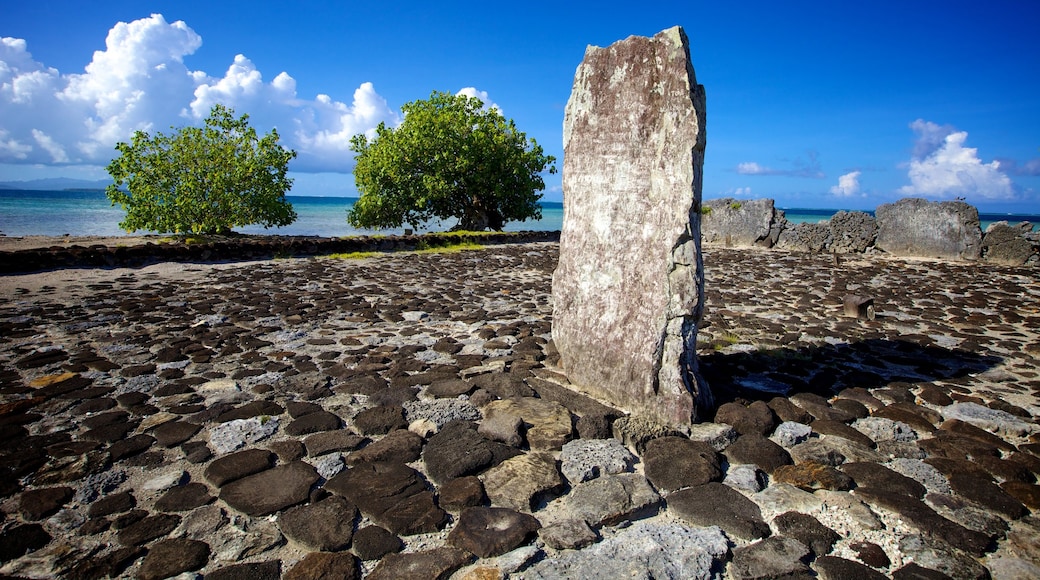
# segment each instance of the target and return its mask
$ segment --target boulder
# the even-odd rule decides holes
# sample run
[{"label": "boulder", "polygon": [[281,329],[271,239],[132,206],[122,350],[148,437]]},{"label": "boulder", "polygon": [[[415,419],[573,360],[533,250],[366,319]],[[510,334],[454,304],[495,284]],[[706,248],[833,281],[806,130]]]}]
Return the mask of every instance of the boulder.
[{"label": "boulder", "polygon": [[1032,225],[1025,222],[1017,226],[1010,226],[1007,221],[994,222],[988,227],[982,240],[982,254],[986,261],[1004,265],[1019,266],[1024,264],[1036,253],[1036,249],[1026,238],[1024,234],[1029,233],[1032,229]]},{"label": "boulder", "polygon": [[774,234],[779,232],[778,224],[782,221],[782,212],[778,215],[772,199],[740,200],[729,198],[706,200],[702,205],[701,218],[702,243],[724,245],[728,247],[772,246],[778,241]]},{"label": "boulder", "polygon": [[553,277],[553,338],[564,371],[575,388],[622,410],[685,430],[713,400],[698,372],[695,349],[697,328],[704,302],[704,280],[700,247],[700,200],[705,137],[705,98],[690,61],[688,38],[679,26],[649,38],[634,36],[605,48],[589,47],[576,72],[572,93],[565,112],[563,181],[565,208],[558,265]]},{"label": "boulder", "polygon": [[777,244],[778,249],[816,253],[828,251],[833,241],[833,235],[829,224],[823,222],[817,223],[806,223],[797,223],[792,227],[785,228],[780,234]]},{"label": "boulder", "polygon": [[829,250],[838,253],[862,253],[874,245],[877,235],[878,228],[876,219],[866,212],[856,211],[843,211],[836,212],[829,220],[829,225],[831,240]]},{"label": "boulder", "polygon": [[875,211],[878,227],[876,247],[890,255],[975,261],[980,258],[982,236],[977,208],[960,201],[932,202],[918,198],[906,198],[893,203],[880,205]]}]

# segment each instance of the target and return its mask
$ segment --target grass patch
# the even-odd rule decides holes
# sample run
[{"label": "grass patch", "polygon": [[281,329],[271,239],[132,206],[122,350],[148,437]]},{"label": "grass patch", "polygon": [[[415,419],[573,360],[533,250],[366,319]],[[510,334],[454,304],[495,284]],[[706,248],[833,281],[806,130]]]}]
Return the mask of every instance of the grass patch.
[{"label": "grass patch", "polygon": [[702,206],[700,209],[700,214],[705,216],[710,215],[711,215],[712,211],[712,207],[708,206]]},{"label": "grass patch", "polygon": [[738,202],[734,202],[730,204],[730,208],[735,211],[737,211],[741,209],[742,205],[742,203]]},{"label": "grass patch", "polygon": [[[422,254],[455,253],[466,251],[472,251],[486,249],[483,245],[470,242],[460,242],[452,244],[433,246],[426,245],[426,247],[418,247],[413,253]],[[424,246],[421,242],[418,246]]]},{"label": "grass patch", "polygon": [[364,252],[365,251],[342,253],[329,254],[324,256],[331,259],[350,260],[357,260],[377,257],[383,254],[382,252],[370,251]]}]

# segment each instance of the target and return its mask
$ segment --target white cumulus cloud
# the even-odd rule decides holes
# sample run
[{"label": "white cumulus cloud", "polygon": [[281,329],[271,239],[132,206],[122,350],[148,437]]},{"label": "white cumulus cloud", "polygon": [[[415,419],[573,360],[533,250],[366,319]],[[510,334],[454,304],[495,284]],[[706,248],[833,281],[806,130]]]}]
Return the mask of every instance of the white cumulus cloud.
[{"label": "white cumulus cloud", "polygon": [[964,146],[968,136],[966,132],[918,119],[909,126],[918,134],[913,157],[909,165],[908,176],[911,183],[899,189],[902,194],[938,198],[1010,199],[1014,197],[1014,190],[1010,178],[1002,171],[1000,162],[983,163],[978,154],[977,149]]},{"label": "white cumulus cloud", "polygon": [[[290,167],[297,171],[347,171],[353,165],[353,153],[349,151],[349,138],[356,133],[371,133],[381,121],[395,126],[401,119],[369,82],[360,84],[349,104],[321,94],[303,99],[296,93],[296,81],[284,70],[268,81],[247,56],[239,54],[221,75],[189,69],[183,60],[201,48],[203,39],[182,21],[167,22],[162,15],[154,14],[147,18],[115,24],[106,36],[105,49],[96,51],[82,73],[63,73],[33,59],[25,39],[0,38],[0,163],[23,163],[53,165],[106,164],[114,155],[116,141],[128,141],[136,130],[167,131],[169,127],[201,123],[215,102],[234,108],[237,114],[249,114],[251,123],[262,133],[277,127],[284,146],[298,150],[299,156]],[[486,93],[472,90],[489,104]]]},{"label": "white cumulus cloud", "polygon": [[498,104],[492,102],[487,92],[479,90],[474,87],[465,87],[456,93],[456,95],[464,95],[468,97],[479,99],[484,105],[484,108],[489,109],[497,109],[499,113],[504,116],[504,114]]},{"label": "white cumulus cloud", "polygon": [[862,173],[857,170],[843,175],[839,177],[837,185],[830,188],[830,193],[835,196],[840,197],[851,197],[859,194],[860,190],[859,177]]}]

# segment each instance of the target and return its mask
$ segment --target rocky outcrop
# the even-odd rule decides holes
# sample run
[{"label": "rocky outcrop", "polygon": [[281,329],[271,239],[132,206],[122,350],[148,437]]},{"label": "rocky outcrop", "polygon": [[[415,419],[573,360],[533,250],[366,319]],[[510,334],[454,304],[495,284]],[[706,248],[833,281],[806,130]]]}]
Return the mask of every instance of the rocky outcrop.
[{"label": "rocky outcrop", "polygon": [[831,247],[833,240],[832,232],[829,224],[824,222],[818,223],[799,223],[782,231],[779,236],[777,245],[779,249],[817,253],[825,252]]},{"label": "rocky outcrop", "polygon": [[690,61],[688,38],[677,26],[650,37],[631,37],[605,48],[589,47],[578,69],[565,113],[563,182],[565,211],[558,266],[553,277],[553,336],[564,371],[576,388],[623,410],[687,430],[700,409],[711,405],[710,391],[697,377],[696,334],[704,298],[702,262],[700,255],[700,198],[705,136],[705,97]]},{"label": "rocky outcrop", "polygon": [[1040,234],[1033,234],[1030,222],[1022,222],[1014,226],[1009,225],[1005,220],[991,224],[987,229],[982,242],[982,256],[986,261],[1005,265],[1019,266],[1028,262],[1032,258],[1035,262],[1040,246]]},{"label": "rocky outcrop", "polygon": [[948,202],[932,202],[917,198],[907,198],[894,203],[880,205],[876,211],[878,230],[876,245],[878,249],[895,256],[938,258],[961,260],[979,260],[981,253],[982,237],[977,209],[966,203],[958,201]]},{"label": "rocky outcrop", "polygon": [[878,227],[875,218],[866,212],[858,211],[837,211],[829,221],[831,239],[829,251],[840,253],[862,253],[874,246],[877,236]]},{"label": "rocky outcrop", "polygon": [[701,226],[702,238],[705,243],[720,244],[730,247],[741,247],[758,246],[771,247],[776,244],[778,236],[782,230],[785,220],[782,211],[776,210],[772,199],[740,200],[729,198],[706,200],[702,205],[701,216]]}]

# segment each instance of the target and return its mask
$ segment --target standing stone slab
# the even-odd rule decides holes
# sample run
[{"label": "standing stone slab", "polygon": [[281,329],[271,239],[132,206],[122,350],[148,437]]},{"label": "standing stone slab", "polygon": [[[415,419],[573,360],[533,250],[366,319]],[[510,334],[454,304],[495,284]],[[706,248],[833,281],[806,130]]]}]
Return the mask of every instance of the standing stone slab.
[{"label": "standing stone slab", "polygon": [[878,228],[876,247],[891,255],[973,261],[980,259],[982,236],[977,208],[960,201],[931,202],[920,198],[905,198],[891,204],[882,204],[875,211]]},{"label": "standing stone slab", "polygon": [[694,343],[704,300],[702,257],[700,251],[700,208],[705,132],[705,99],[703,87],[697,84],[685,33],[678,26],[649,37],[631,37],[605,48],[589,47],[577,70],[564,121],[564,222],[561,236],[559,264],[553,276],[553,336],[565,373],[576,388],[630,413],[685,430],[697,416],[698,409],[711,406],[711,394],[698,375]]}]

